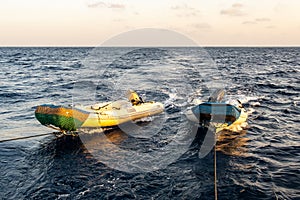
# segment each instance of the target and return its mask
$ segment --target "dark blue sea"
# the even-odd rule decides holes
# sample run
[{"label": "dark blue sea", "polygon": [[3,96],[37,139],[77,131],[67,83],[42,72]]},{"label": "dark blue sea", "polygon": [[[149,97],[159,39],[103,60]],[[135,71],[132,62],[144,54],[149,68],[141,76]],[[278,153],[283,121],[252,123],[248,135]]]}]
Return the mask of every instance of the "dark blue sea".
[{"label": "dark blue sea", "polygon": [[[214,199],[214,149],[204,157],[198,157],[203,140],[201,129],[186,121],[184,113],[194,105],[196,100],[206,101],[215,88],[225,88],[227,98],[240,99],[249,113],[248,122],[248,129],[237,133],[224,132],[219,134],[216,147],[218,199],[300,199],[300,48],[196,48],[110,48],[106,47],[92,48],[53,48],[9,47],[0,49],[0,123],[0,199]],[[135,90],[147,101],[159,101],[165,105],[165,113],[139,121],[135,130],[126,130],[119,128],[105,131],[97,130],[79,131],[80,136],[56,136],[56,131],[40,125],[34,116],[35,106],[42,104],[69,105],[84,104],[89,105],[94,103],[122,99],[126,98],[125,92],[129,89]],[[184,135],[189,144],[184,147],[178,138]],[[43,136],[8,141],[11,139],[37,135],[47,134]],[[125,151],[133,154],[118,154]],[[103,153],[97,153],[100,147]]]}]

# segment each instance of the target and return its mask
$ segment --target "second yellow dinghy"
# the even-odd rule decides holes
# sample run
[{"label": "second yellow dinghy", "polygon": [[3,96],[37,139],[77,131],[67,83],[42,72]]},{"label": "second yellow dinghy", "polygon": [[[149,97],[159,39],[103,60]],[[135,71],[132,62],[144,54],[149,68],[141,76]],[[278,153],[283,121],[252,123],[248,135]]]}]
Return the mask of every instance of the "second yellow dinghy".
[{"label": "second yellow dinghy", "polygon": [[158,102],[145,102],[138,96],[136,92],[130,90],[128,94],[129,101],[121,100],[112,102],[108,102],[87,106],[72,106],[66,107],[62,106],[48,105],[50,104],[41,105],[36,108],[35,115],[38,121],[43,125],[53,128],[61,130],[62,132],[71,131],[75,131],[79,128],[104,128],[117,126],[121,124],[157,114],[163,112],[164,108],[163,104]]}]

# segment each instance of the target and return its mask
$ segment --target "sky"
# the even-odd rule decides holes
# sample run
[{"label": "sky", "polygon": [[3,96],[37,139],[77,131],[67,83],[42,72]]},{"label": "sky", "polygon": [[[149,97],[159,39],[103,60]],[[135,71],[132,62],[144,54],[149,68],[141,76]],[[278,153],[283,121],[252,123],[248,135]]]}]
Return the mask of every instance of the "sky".
[{"label": "sky", "polygon": [[97,46],[117,35],[133,30],[147,28],[164,29],[177,32],[189,38],[202,46],[300,46],[300,0],[0,0],[0,46]]}]

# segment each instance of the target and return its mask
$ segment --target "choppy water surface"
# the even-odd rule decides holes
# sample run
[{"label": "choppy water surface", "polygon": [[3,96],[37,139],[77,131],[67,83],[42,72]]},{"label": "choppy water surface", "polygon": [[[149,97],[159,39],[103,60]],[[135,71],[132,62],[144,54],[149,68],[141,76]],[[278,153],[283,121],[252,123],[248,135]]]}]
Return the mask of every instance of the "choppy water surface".
[{"label": "choppy water surface", "polygon": [[[243,98],[246,108],[252,112],[248,120],[250,128],[238,134],[223,132],[218,136],[217,155],[217,166],[219,199],[297,199],[300,195],[300,134],[299,115],[300,67],[299,48],[206,48],[211,58],[199,48],[146,48],[142,49],[120,48],[101,48],[95,51],[91,48],[0,48],[1,83],[0,88],[0,136],[0,140],[53,132],[39,124],[34,117],[34,107],[39,104],[50,103],[67,105],[74,103],[92,103],[96,101],[114,100],[124,97],[123,92],[129,88],[137,90],[147,100],[162,101],[166,108],[165,114],[150,119],[142,124],[152,123],[156,134],[148,138],[138,139],[117,129],[106,132],[106,138],[121,149],[129,149],[139,152],[151,152],[165,147],[170,141],[170,136],[183,133],[189,130],[184,121],[183,113],[191,104],[194,98],[205,100],[214,86],[221,82],[225,83],[227,94],[233,98]],[[92,144],[99,145],[102,141],[101,137],[89,136],[83,144],[79,137],[65,137],[57,138],[53,135],[0,143],[0,171],[1,177],[0,197],[6,199],[152,199],[214,199],[214,176],[213,151],[203,159],[198,158],[198,153],[203,137],[198,129],[189,148],[178,159],[163,168],[148,172],[130,173],[115,169],[96,158],[87,146]],[[156,131],[155,126],[162,127]]]}]

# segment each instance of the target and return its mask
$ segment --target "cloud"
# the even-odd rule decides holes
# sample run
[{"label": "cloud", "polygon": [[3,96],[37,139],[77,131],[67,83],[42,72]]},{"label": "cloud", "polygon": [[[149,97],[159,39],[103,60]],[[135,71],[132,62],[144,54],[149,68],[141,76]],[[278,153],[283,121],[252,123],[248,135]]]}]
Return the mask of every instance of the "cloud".
[{"label": "cloud", "polygon": [[191,7],[190,7],[185,4],[184,4],[182,5],[171,6],[171,9],[174,10],[183,10],[196,11],[200,11],[195,8]]},{"label": "cloud", "polygon": [[266,26],[265,28],[269,29],[273,29],[277,27],[275,26],[269,25],[271,26]]},{"label": "cloud", "polygon": [[243,5],[239,3],[236,3],[231,6],[234,8],[242,8],[243,6]]},{"label": "cloud", "polygon": [[241,24],[258,24],[254,21],[245,21]]},{"label": "cloud", "polygon": [[121,9],[125,8],[125,5],[123,4],[109,4],[109,6],[107,7],[112,8],[116,8]]},{"label": "cloud", "polygon": [[113,19],[113,22],[122,22],[126,20],[119,18],[115,18],[117,19]]},{"label": "cloud", "polygon": [[245,21],[241,24],[246,24],[244,25],[250,24],[248,25],[255,24],[260,24],[258,23],[268,22],[272,20],[269,18],[256,18],[255,20],[251,21]]},{"label": "cloud", "polygon": [[97,2],[97,1],[89,3],[86,5],[90,8],[104,7],[108,8],[117,9],[124,9],[125,7],[125,5],[123,4],[111,3],[107,3],[100,1]]},{"label": "cloud", "polygon": [[200,10],[196,9],[197,8],[190,7],[185,4],[181,5],[171,6],[171,9],[179,13],[176,15],[179,17],[194,17],[200,14],[201,13]]},{"label": "cloud", "polygon": [[94,3],[89,3],[86,5],[90,8],[94,8],[102,6],[105,6],[105,3],[103,2],[92,2]]},{"label": "cloud", "polygon": [[198,13],[196,12],[192,12],[190,13],[186,13],[178,14],[175,16],[182,17],[194,17],[198,15]]},{"label": "cloud", "polygon": [[178,6],[172,6],[171,9],[174,10],[179,10],[183,8],[184,7],[180,6],[176,5]]},{"label": "cloud", "polygon": [[199,23],[191,25],[197,29],[207,29],[205,30],[210,29],[212,28],[209,24],[205,23]]},{"label": "cloud", "polygon": [[242,16],[246,14],[242,11],[243,5],[239,3],[234,3],[236,4],[233,4],[230,8],[221,10],[220,13],[221,15],[236,16]]},{"label": "cloud", "polygon": [[272,20],[269,18],[258,18],[256,19],[255,20],[255,21],[260,22],[267,22]]}]

